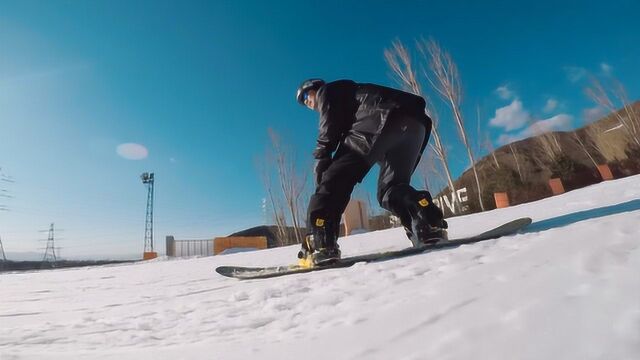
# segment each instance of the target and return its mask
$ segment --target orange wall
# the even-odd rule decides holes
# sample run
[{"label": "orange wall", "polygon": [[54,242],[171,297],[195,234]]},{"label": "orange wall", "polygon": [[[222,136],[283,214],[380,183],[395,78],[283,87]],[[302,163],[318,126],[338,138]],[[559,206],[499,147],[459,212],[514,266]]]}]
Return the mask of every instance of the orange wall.
[{"label": "orange wall", "polygon": [[216,255],[227,249],[232,248],[248,248],[267,249],[267,238],[263,236],[257,237],[218,237],[214,239],[214,255]]},{"label": "orange wall", "polygon": [[157,252],[144,252],[143,255],[143,260],[148,260],[157,258]]}]

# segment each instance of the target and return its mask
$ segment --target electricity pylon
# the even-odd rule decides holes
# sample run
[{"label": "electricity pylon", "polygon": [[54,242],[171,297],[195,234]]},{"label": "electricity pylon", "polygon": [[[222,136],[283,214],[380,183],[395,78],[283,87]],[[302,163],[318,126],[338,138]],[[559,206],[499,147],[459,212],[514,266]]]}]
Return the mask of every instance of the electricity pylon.
[{"label": "electricity pylon", "polygon": [[55,267],[55,264],[57,260],[55,243],[54,242],[54,223],[51,223],[48,231],[48,235],[47,244],[44,256],[42,261],[43,263],[47,262],[52,263]]},{"label": "electricity pylon", "polygon": [[3,246],[1,236],[0,239],[0,261],[6,261],[6,257],[5,252]]}]

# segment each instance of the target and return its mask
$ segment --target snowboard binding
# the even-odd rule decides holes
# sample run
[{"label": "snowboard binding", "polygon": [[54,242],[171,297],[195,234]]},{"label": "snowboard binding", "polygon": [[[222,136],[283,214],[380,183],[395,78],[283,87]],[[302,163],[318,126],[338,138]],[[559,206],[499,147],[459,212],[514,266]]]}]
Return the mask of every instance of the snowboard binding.
[{"label": "snowboard binding", "polygon": [[337,233],[338,228],[333,221],[326,221],[318,217],[313,223],[312,232],[306,236],[302,244],[302,249],[298,252],[299,266],[304,267],[310,267],[334,263],[340,259],[341,255],[337,241],[338,234]]},{"label": "snowboard binding", "polygon": [[448,225],[444,218],[442,211],[433,202],[430,193],[426,191],[416,191],[414,197],[406,205],[407,210],[410,217],[410,221],[403,221],[407,235],[414,247],[437,244],[439,242],[448,240],[448,236],[447,231]]}]

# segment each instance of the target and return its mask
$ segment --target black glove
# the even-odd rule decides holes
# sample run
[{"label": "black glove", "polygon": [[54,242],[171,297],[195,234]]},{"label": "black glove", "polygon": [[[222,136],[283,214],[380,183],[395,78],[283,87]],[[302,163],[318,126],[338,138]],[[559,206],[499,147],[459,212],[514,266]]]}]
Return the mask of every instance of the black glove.
[{"label": "black glove", "polygon": [[332,159],[329,157],[324,157],[326,158],[321,158],[317,160],[314,169],[315,181],[316,187],[321,183],[323,173],[328,169],[332,162]]}]

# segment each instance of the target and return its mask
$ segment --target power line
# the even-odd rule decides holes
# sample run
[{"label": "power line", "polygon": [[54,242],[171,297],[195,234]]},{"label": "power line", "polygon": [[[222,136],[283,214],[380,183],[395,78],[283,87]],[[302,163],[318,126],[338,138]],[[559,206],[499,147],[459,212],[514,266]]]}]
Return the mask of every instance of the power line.
[{"label": "power line", "polygon": [[[11,177],[7,175],[2,172],[2,168],[0,166],[0,182],[10,183],[14,183],[15,182],[12,177]],[[0,198],[10,199],[14,197],[5,189],[0,189]],[[4,204],[0,203],[0,211],[9,211],[9,208]]]},{"label": "power line", "polygon": [[15,181],[13,177],[3,174],[0,173],[0,181],[6,182],[9,183],[15,183]]}]

